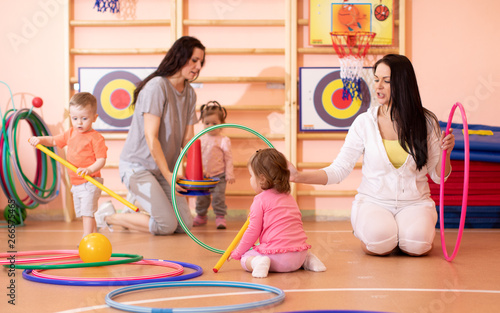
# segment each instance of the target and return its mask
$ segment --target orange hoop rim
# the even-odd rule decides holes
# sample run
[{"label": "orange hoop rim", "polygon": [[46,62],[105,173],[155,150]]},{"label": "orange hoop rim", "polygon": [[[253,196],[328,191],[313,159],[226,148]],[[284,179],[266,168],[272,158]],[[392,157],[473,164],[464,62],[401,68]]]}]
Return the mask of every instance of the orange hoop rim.
[{"label": "orange hoop rim", "polygon": [[333,47],[340,58],[343,58],[347,56],[364,57],[367,53],[377,33],[373,32],[360,31],[354,32],[347,32],[330,32]]}]

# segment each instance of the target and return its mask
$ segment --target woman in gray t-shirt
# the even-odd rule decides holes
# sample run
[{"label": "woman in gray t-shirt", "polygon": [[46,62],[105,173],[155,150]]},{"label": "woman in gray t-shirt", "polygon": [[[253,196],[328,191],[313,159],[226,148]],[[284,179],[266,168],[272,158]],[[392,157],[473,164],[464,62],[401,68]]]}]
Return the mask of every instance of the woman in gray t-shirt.
[{"label": "woman in gray t-shirt", "polygon": [[[105,206],[95,214],[98,227],[118,225],[133,230],[148,232],[157,235],[165,235],[183,231],[178,222],[171,202],[171,189],[172,173],[181,150],[194,135],[194,125],[197,121],[196,112],[196,95],[189,82],[197,78],[205,60],[205,48],[199,40],[185,35],[175,42],[156,70],[139,84],[134,93],[134,113],[129,132],[120,157],[119,168],[122,181],[144,210],[148,212],[150,216],[143,214],[116,214],[112,206]],[[185,224],[190,228],[193,220],[185,197],[177,196],[176,201],[179,212]],[[184,191],[181,187],[176,186],[177,191]]]}]

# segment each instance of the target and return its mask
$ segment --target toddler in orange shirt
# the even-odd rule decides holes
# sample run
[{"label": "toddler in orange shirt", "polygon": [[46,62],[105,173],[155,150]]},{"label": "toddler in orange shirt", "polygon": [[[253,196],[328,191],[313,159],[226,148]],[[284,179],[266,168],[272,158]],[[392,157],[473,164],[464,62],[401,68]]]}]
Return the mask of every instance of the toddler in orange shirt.
[{"label": "toddler in orange shirt", "polygon": [[97,232],[96,222],[93,215],[97,210],[98,200],[102,191],[94,185],[82,177],[89,175],[101,183],[104,181],[101,177],[100,170],[105,165],[107,153],[104,137],[91,127],[98,117],[97,110],[97,100],[93,95],[87,92],[81,92],[74,95],[70,100],[69,107],[69,111],[72,127],[63,133],[55,136],[42,136],[29,138],[29,143],[34,146],[41,144],[45,146],[55,146],[62,148],[68,146],[66,154],[68,163],[69,162],[78,168],[76,173],[69,171],[69,175],[72,186],[71,191],[73,195],[75,212],[77,217],[82,217],[83,225],[83,237],[91,233]]}]

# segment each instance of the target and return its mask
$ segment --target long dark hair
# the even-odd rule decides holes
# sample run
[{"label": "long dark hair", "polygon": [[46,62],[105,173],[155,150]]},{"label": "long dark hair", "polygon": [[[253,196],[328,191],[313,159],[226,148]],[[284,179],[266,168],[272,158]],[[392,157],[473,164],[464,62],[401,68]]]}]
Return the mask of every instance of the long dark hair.
[{"label": "long dark hair", "polygon": [[428,156],[427,141],[427,127],[430,126],[436,129],[438,122],[437,117],[430,111],[423,107],[421,99],[414,69],[410,61],[406,56],[393,54],[388,54],[376,62],[373,68],[375,73],[378,65],[382,63],[390,67],[391,73],[390,82],[391,96],[391,107],[390,114],[391,120],[395,122],[399,142],[403,149],[412,156],[415,161],[418,170],[421,170],[423,166],[427,163]]},{"label": "long dark hair", "polygon": [[[139,83],[134,92],[134,97],[133,106],[136,103],[139,93],[149,80],[157,76],[163,76],[168,77],[173,75],[179,71],[189,60],[192,56],[195,48],[199,48],[205,52],[205,48],[201,42],[196,38],[188,36],[184,36],[176,40],[163,59],[157,69],[141,82]],[[203,66],[205,61],[205,57],[204,55],[201,64]]]}]

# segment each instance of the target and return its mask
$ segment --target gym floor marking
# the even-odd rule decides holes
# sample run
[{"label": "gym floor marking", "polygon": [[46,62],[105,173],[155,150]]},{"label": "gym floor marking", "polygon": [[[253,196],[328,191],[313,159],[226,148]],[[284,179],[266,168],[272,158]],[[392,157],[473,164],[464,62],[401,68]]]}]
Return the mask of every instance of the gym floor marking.
[{"label": "gym floor marking", "polygon": [[[374,291],[391,292],[443,292],[466,293],[496,294],[500,294],[500,290],[478,290],[456,289],[429,289],[407,288],[323,288],[321,289],[299,289],[283,290],[287,293],[323,292],[361,292],[365,291],[370,292]],[[168,301],[205,298],[210,297],[219,297],[235,295],[244,295],[266,293],[261,291],[253,291],[249,292],[243,292],[225,293],[211,294],[176,297],[171,297],[143,300],[138,301],[124,302],[124,304],[134,305],[137,304],[152,303],[162,301]],[[91,311],[93,310],[109,308],[107,305],[100,305],[62,311],[56,313],[73,313]]]}]

